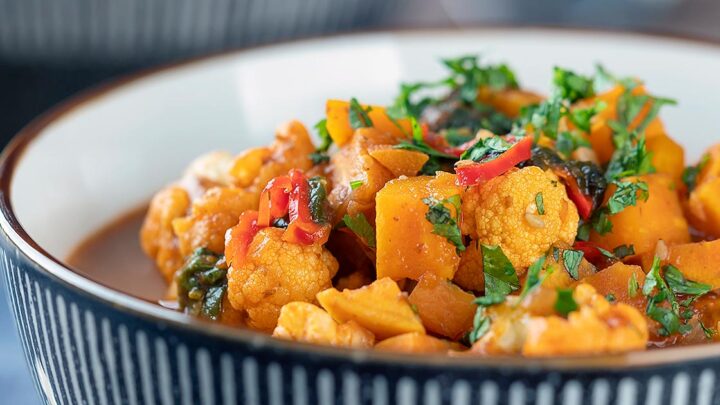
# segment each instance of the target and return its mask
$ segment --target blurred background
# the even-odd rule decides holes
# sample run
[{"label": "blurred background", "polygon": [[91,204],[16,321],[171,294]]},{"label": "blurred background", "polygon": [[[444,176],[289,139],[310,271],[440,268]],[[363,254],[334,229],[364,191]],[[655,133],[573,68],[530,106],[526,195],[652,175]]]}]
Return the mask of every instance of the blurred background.
[{"label": "blurred background", "polygon": [[[88,87],[141,69],[214,53],[299,38],[321,36],[353,31],[434,27],[458,28],[495,25],[585,27],[679,35],[720,41],[720,1],[713,0],[0,0],[0,145],[4,145],[28,122],[62,100]],[[6,302],[4,298],[0,300],[0,390],[3,404],[33,404],[39,401],[30,383]]]}]

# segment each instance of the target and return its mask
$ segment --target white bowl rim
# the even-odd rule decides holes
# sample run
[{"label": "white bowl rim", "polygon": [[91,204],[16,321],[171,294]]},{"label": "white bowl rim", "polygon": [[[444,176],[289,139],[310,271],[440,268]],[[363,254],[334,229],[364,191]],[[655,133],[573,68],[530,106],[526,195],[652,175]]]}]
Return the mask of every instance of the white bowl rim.
[{"label": "white bowl rim", "polygon": [[370,37],[383,34],[400,35],[436,34],[451,35],[466,32],[486,33],[531,30],[543,30],[557,33],[582,32],[603,35],[671,40],[690,45],[703,45],[720,48],[720,42],[706,38],[655,32],[642,32],[578,27],[488,25],[476,27],[449,28],[445,27],[415,28],[388,30],[365,30],[335,35],[311,37],[217,53],[147,69],[102,83],[65,100],[33,120],[16,134],[0,155],[0,226],[10,241],[48,276],[77,292],[134,315],[154,322],[165,323],[200,334],[208,334],[230,342],[237,342],[257,349],[265,348],[293,356],[311,355],[322,357],[330,361],[347,361],[357,364],[409,366],[439,371],[446,369],[513,371],[539,373],[549,371],[600,371],[617,372],[663,366],[676,366],[686,363],[720,358],[720,343],[713,343],[610,355],[542,358],[527,358],[519,356],[494,356],[488,357],[465,355],[424,354],[420,356],[367,350],[352,350],[277,339],[262,333],[203,320],[164,308],[155,303],[131,296],[82,276],[38,245],[20,224],[13,210],[11,199],[11,186],[15,169],[30,144],[43,134],[43,130],[66,115],[141,79],[148,79],[157,74],[201,64],[206,61],[232,57],[259,49],[280,47],[294,43],[320,43],[329,39]]}]

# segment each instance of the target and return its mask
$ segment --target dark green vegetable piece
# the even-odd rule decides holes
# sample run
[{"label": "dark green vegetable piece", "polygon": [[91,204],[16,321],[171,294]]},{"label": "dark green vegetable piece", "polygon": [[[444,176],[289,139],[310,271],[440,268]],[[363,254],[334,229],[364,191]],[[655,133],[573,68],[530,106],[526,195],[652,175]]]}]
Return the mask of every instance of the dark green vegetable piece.
[{"label": "dark green vegetable piece", "polygon": [[178,270],[175,276],[178,290],[178,303],[181,309],[185,312],[193,315],[205,317],[213,320],[217,320],[222,310],[222,303],[227,287],[227,269],[222,255],[218,255],[204,248],[199,248],[190,256],[183,267]]},{"label": "dark green vegetable piece", "polygon": [[327,223],[329,220],[332,213],[327,197],[327,182],[325,178],[318,176],[308,179],[309,191],[310,191],[309,206],[314,223]]}]

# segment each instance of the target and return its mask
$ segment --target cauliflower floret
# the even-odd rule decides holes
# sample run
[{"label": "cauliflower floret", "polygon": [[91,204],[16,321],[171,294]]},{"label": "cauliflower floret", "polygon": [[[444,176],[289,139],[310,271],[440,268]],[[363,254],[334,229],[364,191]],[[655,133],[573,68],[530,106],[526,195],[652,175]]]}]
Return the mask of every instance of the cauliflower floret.
[{"label": "cauliflower floret", "polygon": [[[507,303],[492,307],[487,311],[491,321],[490,330],[478,341],[473,345],[472,352],[487,354],[521,354],[532,357],[566,355],[577,355],[613,353],[645,349],[649,338],[647,322],[643,315],[636,309],[626,304],[611,304],[591,286],[587,284],[579,284],[573,292],[573,297],[578,306],[577,310],[569,313],[567,319],[557,315],[544,313],[544,309],[530,308],[526,305],[516,305],[516,297],[509,298]],[[543,302],[553,290],[542,287],[538,291]]]},{"label": "cauliflower floret", "polygon": [[254,208],[254,195],[246,190],[232,187],[212,187],[199,198],[193,202],[190,215],[176,219],[172,223],[175,233],[178,237],[180,253],[184,258],[200,246],[215,252],[224,252],[225,231],[237,224],[239,216],[245,211]]},{"label": "cauliflower floret", "polygon": [[338,263],[331,253],[320,245],[301,245],[283,241],[282,236],[285,230],[278,228],[265,228],[258,232],[251,243],[245,260],[235,264],[228,270],[228,295],[231,305],[239,311],[246,311],[248,315],[248,325],[256,329],[269,332],[275,328],[282,306],[293,301],[315,302],[315,294],[332,286],[331,280],[338,270]]},{"label": "cauliflower floret", "polygon": [[612,305],[590,285],[580,283],[573,293],[573,297],[579,306],[578,310],[569,314],[567,319],[556,316],[530,318],[527,330],[527,337],[524,343],[522,353],[528,356],[547,356],[613,353],[645,349],[649,338],[647,322],[643,315],[636,309],[623,303]]},{"label": "cauliflower floret", "polygon": [[180,252],[173,230],[172,224],[175,219],[186,215],[191,203],[189,195],[183,188],[176,186],[170,186],[157,193],[152,200],[140,232],[140,239],[141,245],[146,254],[154,259],[159,270],[167,281],[171,281],[175,272],[183,263],[183,256]]},{"label": "cauliflower floret", "polygon": [[230,174],[233,178],[236,185],[253,192],[256,204],[263,189],[271,179],[280,175],[285,175],[292,168],[306,171],[314,167],[309,155],[316,150],[309,135],[303,124],[298,121],[291,121],[277,128],[274,143],[268,147],[252,148],[245,151],[236,158],[230,169]]},{"label": "cauliflower floret", "polygon": [[[486,245],[499,245],[507,257],[518,270],[528,267],[552,246],[559,243],[572,244],[576,235],[579,218],[575,205],[569,200],[565,189],[556,176],[537,167],[529,167],[515,170],[493,179],[480,186],[479,193],[482,197],[475,210],[475,219],[478,241]],[[542,207],[538,207],[537,201],[542,201]]]},{"label": "cauliflower floret", "polygon": [[291,302],[282,307],[277,325],[273,332],[273,336],[290,340],[344,347],[363,348],[369,348],[373,346],[375,339],[373,334],[353,321],[339,324],[326,312],[315,305],[304,302]]}]

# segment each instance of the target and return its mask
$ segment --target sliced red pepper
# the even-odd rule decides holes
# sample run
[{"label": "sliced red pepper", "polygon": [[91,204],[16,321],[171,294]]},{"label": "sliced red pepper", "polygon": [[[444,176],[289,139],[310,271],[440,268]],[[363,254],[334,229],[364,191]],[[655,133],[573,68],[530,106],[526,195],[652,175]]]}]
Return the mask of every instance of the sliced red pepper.
[{"label": "sliced red pepper", "polygon": [[292,187],[289,199],[288,211],[289,215],[289,224],[287,229],[283,236],[284,240],[294,243],[311,244],[317,242],[325,243],[329,236],[330,226],[326,224],[319,224],[314,221],[309,207],[310,201],[308,181],[301,171],[297,170],[291,170],[289,176]]},{"label": "sliced red pepper", "polygon": [[594,265],[600,270],[608,267],[617,262],[618,260],[614,257],[609,256],[601,251],[599,246],[593,242],[585,241],[576,241],[572,249],[583,251],[585,259]]},{"label": "sliced red pepper", "polygon": [[226,236],[225,251],[225,257],[228,264],[232,265],[233,261],[238,260],[243,260],[247,254],[249,246],[255,235],[264,227],[258,226],[258,211],[244,211],[240,216],[238,224],[229,230]]},{"label": "sliced red pepper", "polygon": [[258,224],[263,227],[267,227],[271,225],[274,220],[278,218],[282,218],[288,213],[289,197],[292,188],[291,181],[289,176],[278,176],[270,181],[263,190],[260,197]]},{"label": "sliced red pepper", "polygon": [[591,197],[584,194],[580,189],[575,178],[571,176],[564,179],[565,180],[566,190],[570,199],[576,206],[580,217],[584,220],[588,220],[591,215],[593,207],[593,201]]},{"label": "sliced red pepper", "polygon": [[463,186],[468,186],[475,185],[501,175],[520,163],[531,158],[532,137],[525,137],[515,144],[509,149],[496,158],[492,160],[484,162],[461,163],[455,169],[457,176],[457,184]]}]

